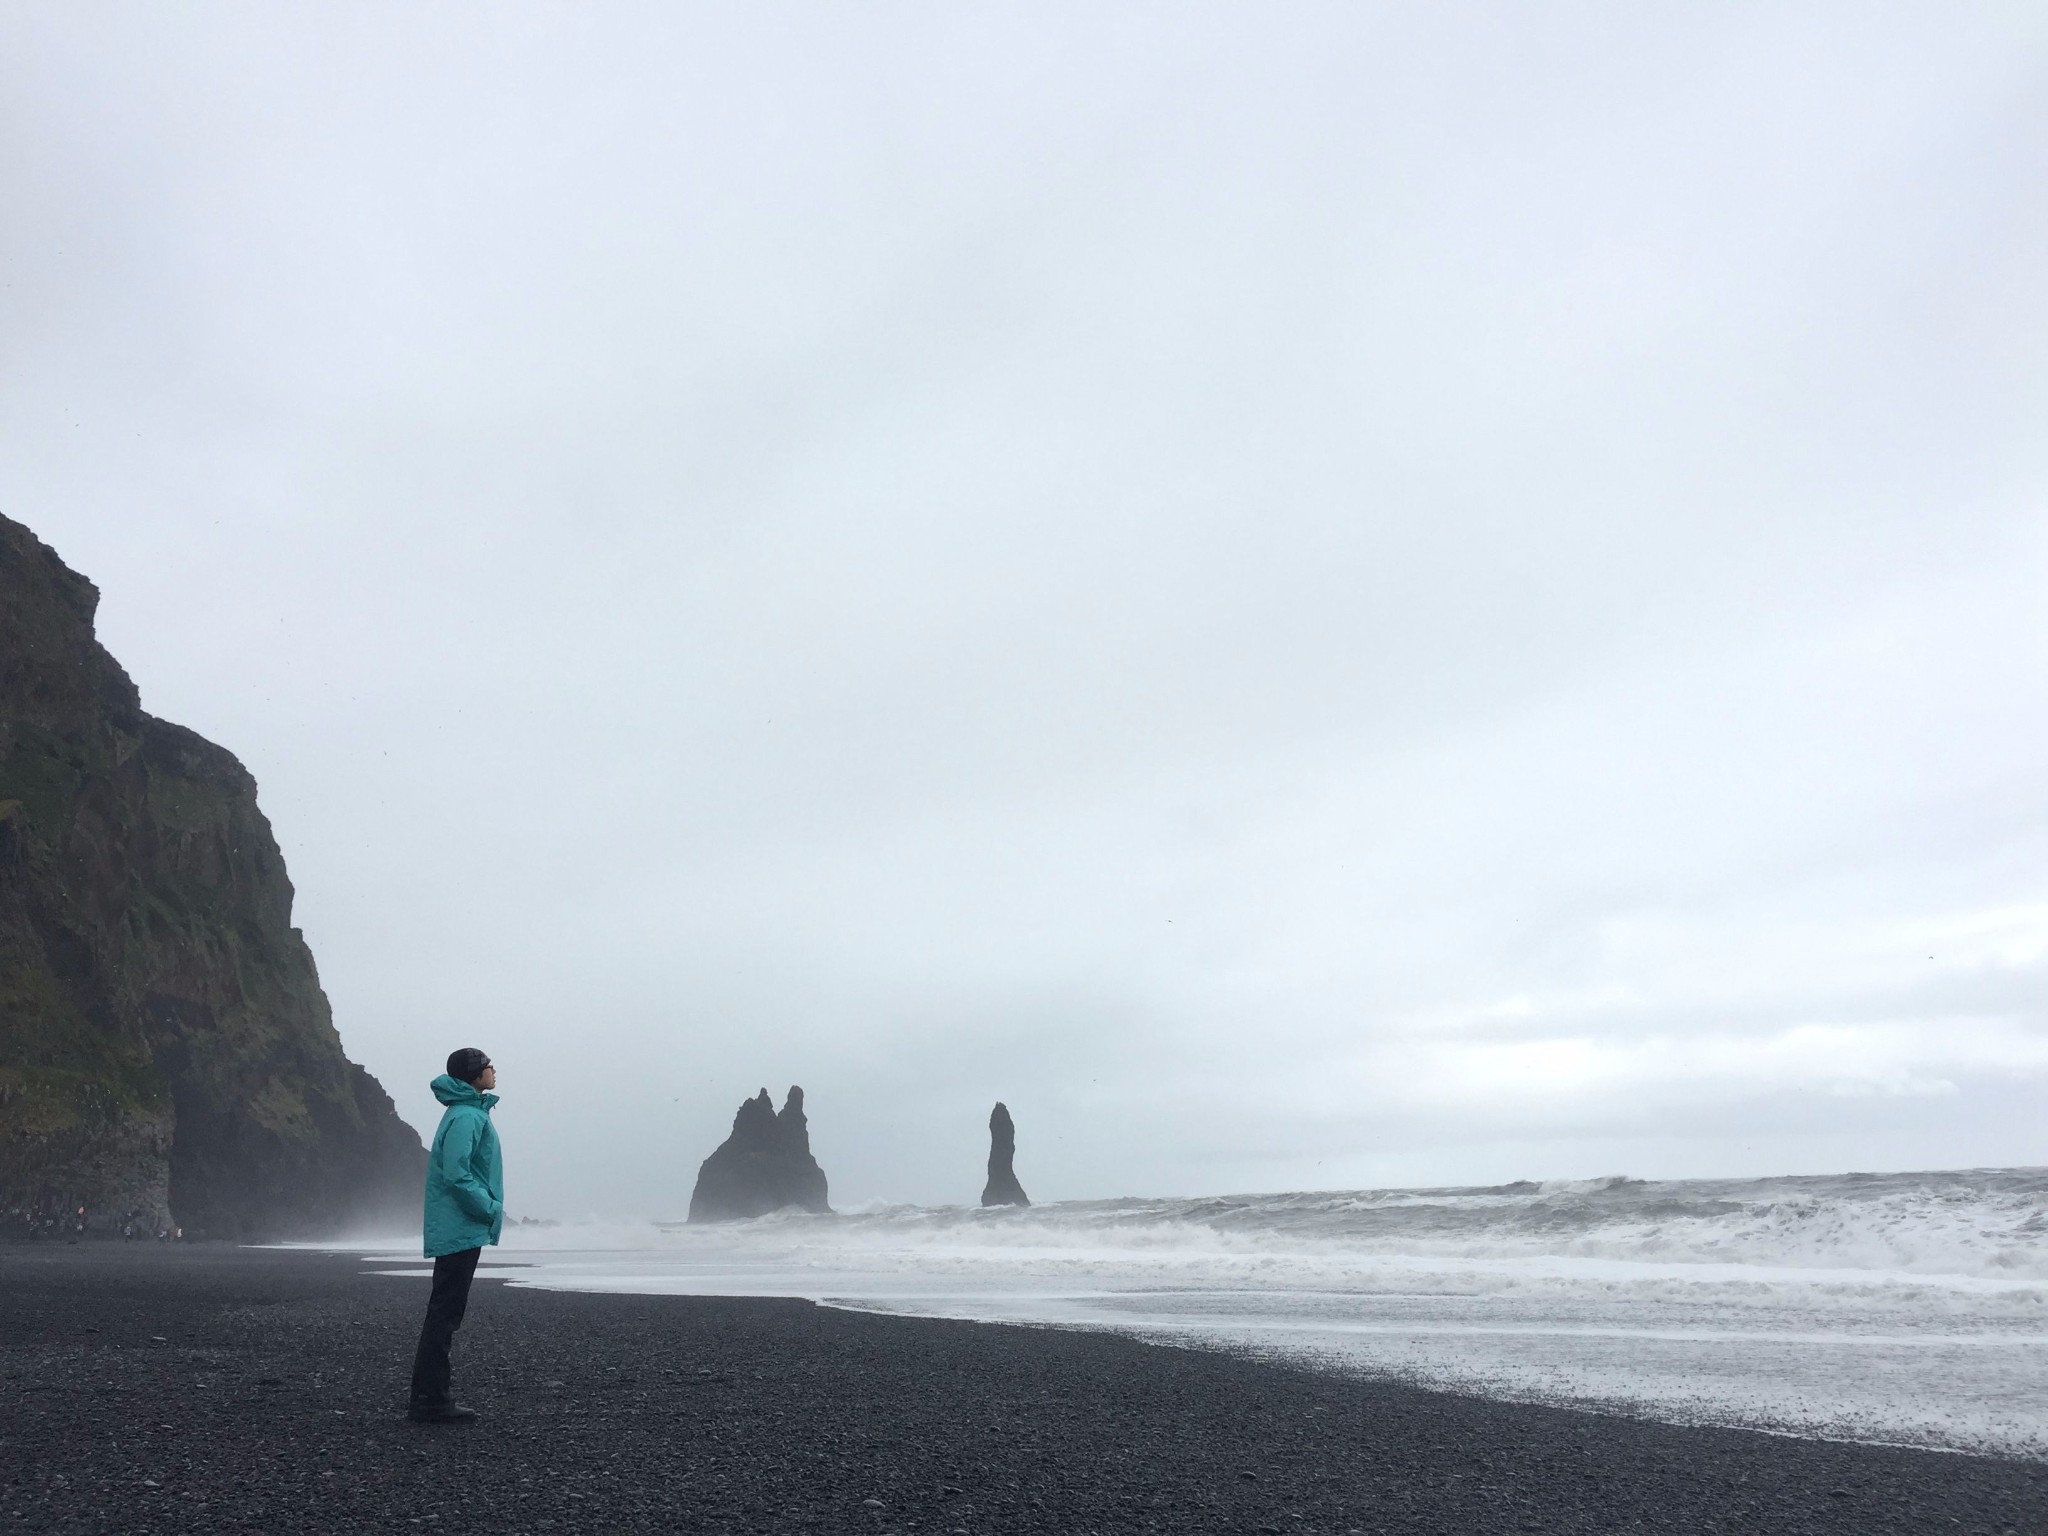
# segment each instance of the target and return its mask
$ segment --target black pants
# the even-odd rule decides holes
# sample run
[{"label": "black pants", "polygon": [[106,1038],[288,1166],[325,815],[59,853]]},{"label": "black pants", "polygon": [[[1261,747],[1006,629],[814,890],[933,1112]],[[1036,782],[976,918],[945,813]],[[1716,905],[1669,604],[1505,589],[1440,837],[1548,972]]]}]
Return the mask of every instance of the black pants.
[{"label": "black pants", "polygon": [[445,1402],[451,1398],[451,1348],[454,1334],[461,1325],[481,1248],[473,1248],[435,1258],[432,1288],[414,1362],[410,1401],[416,1404]]}]

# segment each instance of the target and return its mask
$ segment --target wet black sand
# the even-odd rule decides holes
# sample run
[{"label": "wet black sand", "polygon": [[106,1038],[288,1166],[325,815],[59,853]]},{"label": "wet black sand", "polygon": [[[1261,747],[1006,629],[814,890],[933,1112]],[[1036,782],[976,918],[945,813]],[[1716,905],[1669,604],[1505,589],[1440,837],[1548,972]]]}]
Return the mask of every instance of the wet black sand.
[{"label": "wet black sand", "polygon": [[0,1244],[0,1531],[354,1531],[1343,1532],[2048,1532],[2048,1466],[1667,1426],[1413,1390],[1097,1335],[851,1314],[793,1302],[572,1295],[479,1282],[457,1350],[458,1390],[487,1417],[460,1428],[407,1425],[399,1415],[424,1282],[369,1277],[353,1258],[202,1247]]}]

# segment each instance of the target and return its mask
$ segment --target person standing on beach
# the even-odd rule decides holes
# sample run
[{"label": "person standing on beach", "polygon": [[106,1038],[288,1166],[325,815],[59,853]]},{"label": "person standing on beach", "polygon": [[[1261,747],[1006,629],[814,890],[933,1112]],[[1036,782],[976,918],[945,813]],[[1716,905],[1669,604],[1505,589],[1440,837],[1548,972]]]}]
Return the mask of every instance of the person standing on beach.
[{"label": "person standing on beach", "polygon": [[408,1418],[417,1422],[448,1423],[474,1419],[476,1411],[453,1400],[451,1350],[455,1331],[460,1327],[481,1249],[499,1242],[503,1219],[502,1157],[490,1111],[497,1102],[495,1067],[483,1050],[463,1047],[449,1055],[446,1074],[433,1080],[432,1091],[445,1107],[427,1163],[423,1229],[425,1255],[434,1260],[432,1288],[414,1362]]}]

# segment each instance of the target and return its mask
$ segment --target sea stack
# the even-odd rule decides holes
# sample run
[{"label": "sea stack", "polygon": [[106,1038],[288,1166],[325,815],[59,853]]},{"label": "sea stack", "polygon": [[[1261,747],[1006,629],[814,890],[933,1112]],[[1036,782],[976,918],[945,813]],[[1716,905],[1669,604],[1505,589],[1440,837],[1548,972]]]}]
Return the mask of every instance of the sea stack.
[{"label": "sea stack", "polygon": [[758,1217],[788,1207],[829,1214],[826,1177],[810,1151],[802,1088],[791,1086],[783,1109],[778,1114],[765,1088],[739,1107],[730,1136],[702,1163],[687,1217],[693,1223]]},{"label": "sea stack", "polygon": [[1030,1202],[1014,1173],[1015,1133],[1014,1123],[1005,1105],[999,1101],[995,1105],[990,1118],[991,1147],[988,1160],[988,1178],[981,1199],[981,1206],[1028,1206]]},{"label": "sea stack", "polygon": [[185,1236],[250,1240],[417,1227],[426,1152],[374,1077],[346,1057],[304,936],[292,923],[293,889],[250,773],[224,748],[141,710],[136,685],[94,636],[98,591],[23,526],[0,515],[0,1214],[0,1229],[148,1235],[181,1227]]}]

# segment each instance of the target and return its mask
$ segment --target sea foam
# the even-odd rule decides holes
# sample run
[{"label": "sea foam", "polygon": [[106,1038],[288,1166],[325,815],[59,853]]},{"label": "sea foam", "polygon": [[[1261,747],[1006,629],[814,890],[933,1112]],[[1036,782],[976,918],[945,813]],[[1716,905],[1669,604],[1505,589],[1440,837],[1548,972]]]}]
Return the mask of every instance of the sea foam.
[{"label": "sea foam", "polygon": [[797,1296],[862,1309],[1124,1331],[1164,1341],[1252,1351],[1316,1365],[1498,1395],[1700,1421],[2048,1458],[2048,1169],[2022,1169],[1720,1181],[1586,1180],[1479,1187],[1065,1202],[1024,1208],[873,1206],[827,1217],[790,1213],[709,1227],[654,1223],[514,1227],[488,1263],[512,1283],[572,1289]]}]

